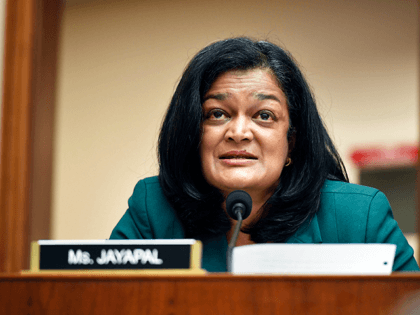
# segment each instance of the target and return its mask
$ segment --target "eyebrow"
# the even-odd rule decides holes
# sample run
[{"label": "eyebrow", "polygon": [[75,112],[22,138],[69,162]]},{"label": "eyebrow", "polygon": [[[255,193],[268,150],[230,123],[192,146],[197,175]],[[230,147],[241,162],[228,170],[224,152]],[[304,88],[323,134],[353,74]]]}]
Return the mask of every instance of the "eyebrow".
[{"label": "eyebrow", "polygon": [[227,99],[229,95],[229,93],[219,93],[217,94],[210,94],[204,97],[203,102],[204,102],[209,99],[214,99],[222,101]]},{"label": "eyebrow", "polygon": [[[229,96],[231,94],[227,93],[218,93],[216,94],[210,94],[204,97],[203,102],[204,102],[209,99],[215,99],[221,101],[222,101],[226,100]],[[268,100],[268,99],[277,101],[277,102],[281,103],[281,101],[275,96],[271,94],[257,93],[253,93],[253,96],[259,100]]]}]

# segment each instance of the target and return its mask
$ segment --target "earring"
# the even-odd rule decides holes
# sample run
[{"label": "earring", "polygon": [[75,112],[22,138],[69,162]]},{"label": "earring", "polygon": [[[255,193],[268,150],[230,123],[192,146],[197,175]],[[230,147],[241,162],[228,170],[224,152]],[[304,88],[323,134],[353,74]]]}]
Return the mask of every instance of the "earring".
[{"label": "earring", "polygon": [[291,158],[289,156],[286,160],[286,162],[284,166],[285,167],[289,166],[292,162]]}]

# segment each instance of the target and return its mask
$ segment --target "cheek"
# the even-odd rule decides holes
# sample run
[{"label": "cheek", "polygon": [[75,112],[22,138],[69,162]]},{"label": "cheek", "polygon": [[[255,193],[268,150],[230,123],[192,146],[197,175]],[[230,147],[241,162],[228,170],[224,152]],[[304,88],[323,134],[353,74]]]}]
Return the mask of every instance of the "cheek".
[{"label": "cheek", "polygon": [[212,168],[213,164],[212,161],[213,161],[213,157],[212,152],[208,145],[203,145],[203,143],[200,147],[200,156],[201,168],[204,179],[208,182],[211,182],[212,175],[214,172]]},{"label": "cheek", "polygon": [[201,140],[200,146],[199,150],[201,159],[203,159],[204,156],[206,151],[207,151],[208,145],[207,133],[205,132],[205,128],[203,128],[203,130]]},{"label": "cheek", "polygon": [[271,162],[274,163],[283,165],[285,161],[287,158],[289,151],[289,144],[287,139],[287,135],[285,133],[281,133],[271,137],[271,143],[267,143],[267,147],[266,145],[267,150],[270,150]]},{"label": "cheek", "polygon": [[202,157],[202,159],[204,158],[210,153],[214,151],[217,145],[219,136],[217,132],[211,128],[205,126],[203,129],[202,141],[201,142],[200,149],[200,153]]},{"label": "cheek", "polygon": [[208,132],[207,128],[203,128],[203,133],[202,140],[200,145],[200,149],[199,149],[202,167],[204,169],[206,168],[205,167],[212,157],[213,147],[214,147],[211,135],[212,134]]}]

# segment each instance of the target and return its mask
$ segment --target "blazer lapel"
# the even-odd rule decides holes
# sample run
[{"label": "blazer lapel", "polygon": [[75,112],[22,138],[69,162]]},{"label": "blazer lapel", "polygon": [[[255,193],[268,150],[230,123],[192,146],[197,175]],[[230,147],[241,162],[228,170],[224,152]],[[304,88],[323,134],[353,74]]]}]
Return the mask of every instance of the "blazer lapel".
[{"label": "blazer lapel", "polygon": [[311,243],[315,244],[318,243],[322,243],[322,239],[318,222],[317,216],[316,213],[311,221],[307,221],[297,230],[295,234],[290,237],[286,243]]}]

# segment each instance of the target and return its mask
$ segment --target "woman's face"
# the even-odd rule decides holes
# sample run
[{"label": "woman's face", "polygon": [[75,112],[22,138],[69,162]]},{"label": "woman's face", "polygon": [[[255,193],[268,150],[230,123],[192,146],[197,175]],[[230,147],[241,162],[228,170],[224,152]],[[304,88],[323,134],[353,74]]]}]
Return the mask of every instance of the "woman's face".
[{"label": "woman's face", "polygon": [[203,174],[207,182],[226,193],[239,189],[244,190],[251,194],[271,194],[273,188],[277,185],[288,154],[289,148],[287,137],[289,126],[289,116],[286,98],[283,92],[279,87],[275,78],[268,69],[254,69],[247,71],[229,71],[219,76],[214,82],[204,97],[203,110],[204,116],[202,141],[200,147],[200,151]]}]

